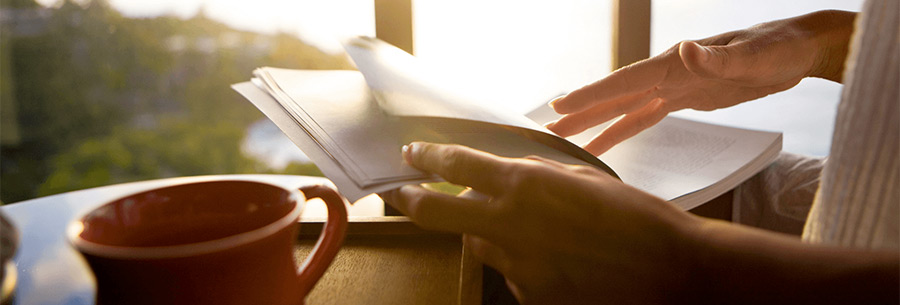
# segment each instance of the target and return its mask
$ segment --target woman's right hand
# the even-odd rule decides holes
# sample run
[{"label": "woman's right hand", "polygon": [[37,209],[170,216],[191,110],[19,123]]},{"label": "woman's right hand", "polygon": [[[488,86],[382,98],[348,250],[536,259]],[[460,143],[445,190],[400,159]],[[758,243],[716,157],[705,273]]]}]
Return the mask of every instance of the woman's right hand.
[{"label": "woman's right hand", "polygon": [[586,145],[585,149],[597,156],[618,143],[657,123],[671,112],[683,109],[714,110],[731,106],[791,88],[809,75],[840,81],[850,36],[852,32],[855,13],[839,11],[821,11],[797,17],[760,24],[744,30],[731,32],[696,41],[684,41],[661,54],[622,68],[602,79],[572,92],[550,103],[555,111],[564,115],[560,120],[548,124],[547,128],[563,137],[573,135],[617,117],[624,115]]}]

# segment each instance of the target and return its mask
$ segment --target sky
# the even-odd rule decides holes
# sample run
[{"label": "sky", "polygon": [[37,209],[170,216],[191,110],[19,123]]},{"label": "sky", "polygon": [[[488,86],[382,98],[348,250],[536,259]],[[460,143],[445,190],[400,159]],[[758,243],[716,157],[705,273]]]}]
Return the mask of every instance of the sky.
[{"label": "sky", "polygon": [[[439,69],[482,85],[481,92],[511,111],[524,113],[559,95],[601,78],[610,72],[611,0],[520,1],[510,0],[414,0],[414,36],[416,56]],[[113,7],[130,17],[150,17],[162,14],[173,14],[187,18],[196,14],[201,8],[207,16],[239,29],[268,33],[283,31],[295,34],[329,52],[340,52],[340,38],[356,35],[374,35],[374,0],[154,0],[108,0]],[[863,0],[756,0],[653,0],[652,5],[651,54],[658,54],[681,40],[701,38],[748,27],[761,22],[794,16],[829,8],[858,11]],[[840,93],[840,85],[818,80],[808,80],[792,90],[765,98],[760,101],[712,113],[684,112],[677,115],[716,123],[785,132],[785,149],[815,155],[827,155],[835,109]],[[49,6],[57,0],[38,0]]]}]

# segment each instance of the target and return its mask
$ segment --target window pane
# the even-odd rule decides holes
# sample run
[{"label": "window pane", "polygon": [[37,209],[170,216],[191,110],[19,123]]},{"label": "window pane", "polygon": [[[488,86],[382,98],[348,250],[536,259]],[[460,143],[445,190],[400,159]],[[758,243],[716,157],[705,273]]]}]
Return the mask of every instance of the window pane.
[{"label": "window pane", "polygon": [[229,88],[230,84],[249,80],[253,68],[264,66],[304,69],[353,69],[330,35],[374,35],[374,12],[372,0],[317,1],[269,0],[252,1],[225,0],[177,0],[143,1],[121,0],[31,1],[2,1],[0,56],[0,74],[3,121],[0,201],[7,203],[60,192],[122,182],[177,176],[244,173],[269,173],[316,174],[316,167],[295,162],[299,151],[250,104]]},{"label": "window pane", "polygon": [[541,1],[464,0],[460,1],[414,1],[414,36],[416,56],[431,64],[485,81],[490,88],[485,94],[497,97],[498,104],[517,112],[525,113],[552,98],[591,82],[610,72],[611,2],[585,0]]},{"label": "window pane", "polygon": [[[842,85],[821,79],[806,79],[790,90],[726,109],[711,112],[683,111],[675,115],[723,124],[784,132],[784,151],[822,156],[828,155],[836,110]],[[857,11],[861,8],[862,0],[818,0],[784,1],[777,0],[743,1],[695,0],[691,1],[675,0],[654,0],[652,4],[651,54],[658,54],[683,40],[700,39],[729,31],[741,29],[763,22],[791,17],[825,9],[837,9]]]}]

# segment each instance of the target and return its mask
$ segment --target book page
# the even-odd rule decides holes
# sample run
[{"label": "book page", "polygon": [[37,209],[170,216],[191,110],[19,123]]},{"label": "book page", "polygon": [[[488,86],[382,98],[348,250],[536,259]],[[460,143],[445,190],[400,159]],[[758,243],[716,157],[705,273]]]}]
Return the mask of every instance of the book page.
[{"label": "book page", "polygon": [[421,64],[415,57],[391,45],[377,39],[365,37],[357,37],[346,41],[344,47],[364,76],[380,106],[391,115],[400,116],[439,117],[471,120],[530,129],[552,134],[549,130],[520,114],[492,107],[493,102],[472,94],[471,86],[465,86],[466,80],[449,78],[440,71],[429,69]]},{"label": "book page", "polygon": [[269,94],[250,82],[245,82],[232,85],[232,88],[249,100],[280,128],[290,140],[308,156],[325,175],[330,180],[335,184],[339,192],[352,203],[368,195],[393,189],[412,183],[436,182],[441,180],[435,177],[420,175],[421,178],[406,180],[401,180],[363,187],[359,186],[347,173],[342,166],[329,155],[314,138],[304,131],[300,124]]},{"label": "book page", "polygon": [[[616,167],[623,180],[636,187],[647,190],[653,194],[665,199],[670,200],[685,194],[708,186],[724,178],[729,174],[739,169],[745,160],[750,160],[763,151],[753,151],[757,145],[749,145],[748,141],[754,141],[743,136],[739,137],[728,130],[707,128],[695,122],[669,117],[655,126],[637,135],[621,145],[614,147],[600,157]],[[575,141],[586,142],[583,138]]]},{"label": "book page", "polygon": [[[392,189],[404,184],[437,181],[436,177],[420,172],[403,162],[400,152],[402,145],[415,141],[459,144],[507,157],[523,157],[529,155],[537,155],[564,163],[586,165],[595,165],[517,133],[517,129],[491,123],[435,117],[400,117],[387,114],[375,104],[360,73],[355,71],[323,71],[262,68],[254,74],[269,79],[257,81],[258,89],[279,90],[275,93],[269,92],[265,98],[259,96],[259,90],[249,90],[243,83],[233,86],[265,113],[299,147],[318,165],[325,164],[321,169],[348,197]],[[341,181],[352,181],[353,186]]]},{"label": "book page", "polygon": [[286,96],[282,104],[293,106],[308,116],[307,123],[319,131],[314,138],[348,170],[361,187],[384,180],[412,179],[425,178],[422,173],[405,164],[399,154],[400,147],[405,144],[400,136],[408,127],[393,121],[376,105],[360,73],[355,71],[312,71],[265,68],[263,72],[268,73]]},{"label": "book page", "polygon": [[514,132],[523,137],[558,150],[615,175],[610,167],[579,147],[557,136],[539,124],[521,114],[511,112],[507,110],[490,107],[492,101],[474,95],[471,87],[462,86],[463,80],[445,76],[438,70],[430,70],[417,61],[415,57],[389,44],[374,38],[358,37],[345,42],[345,48],[352,58],[363,75],[380,107],[390,115],[398,117],[424,117],[454,119],[458,121],[479,122],[512,127]]},{"label": "book page", "polygon": [[[618,173],[623,182],[667,200],[673,200],[710,187],[736,174],[748,177],[766,165],[765,159],[771,160],[781,148],[781,133],[748,130],[704,123],[668,116],[656,125],[617,145],[599,157]],[[567,139],[578,145],[585,145],[608,124],[594,127]],[[534,111],[528,116],[540,121],[548,122],[560,116],[546,105]],[[691,208],[704,202],[680,200],[684,208]],[[732,188],[743,179],[737,182],[729,181]],[[730,188],[726,187],[719,194],[724,193]],[[764,159],[760,162],[753,162],[758,159]],[[714,197],[718,194],[705,194]]]}]

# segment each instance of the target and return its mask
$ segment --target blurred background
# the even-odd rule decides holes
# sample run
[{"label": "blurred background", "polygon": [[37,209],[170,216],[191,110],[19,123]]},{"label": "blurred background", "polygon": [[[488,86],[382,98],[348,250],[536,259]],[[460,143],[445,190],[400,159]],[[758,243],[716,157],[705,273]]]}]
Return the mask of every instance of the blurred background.
[{"label": "blurred background", "polygon": [[[123,182],[187,175],[251,173],[321,174],[260,112],[229,88],[230,84],[248,80],[254,67],[266,66],[300,69],[354,69],[337,42],[346,36],[375,34],[373,0],[265,0],[251,1],[229,0],[0,0],[0,165],[0,201],[7,203],[78,189]],[[560,95],[607,75],[611,71],[612,0],[517,1],[485,0],[436,1],[414,0],[412,7],[415,55],[440,69],[482,81],[500,106],[522,114]],[[786,151],[822,156],[827,155],[840,85],[810,78],[793,89],[750,103],[714,112],[681,111],[675,115],[729,125],[785,132]],[[771,20],[831,8],[858,11],[862,0],[741,1],[737,0],[653,0],[651,24],[651,54],[657,54],[682,40],[701,38]]]}]

